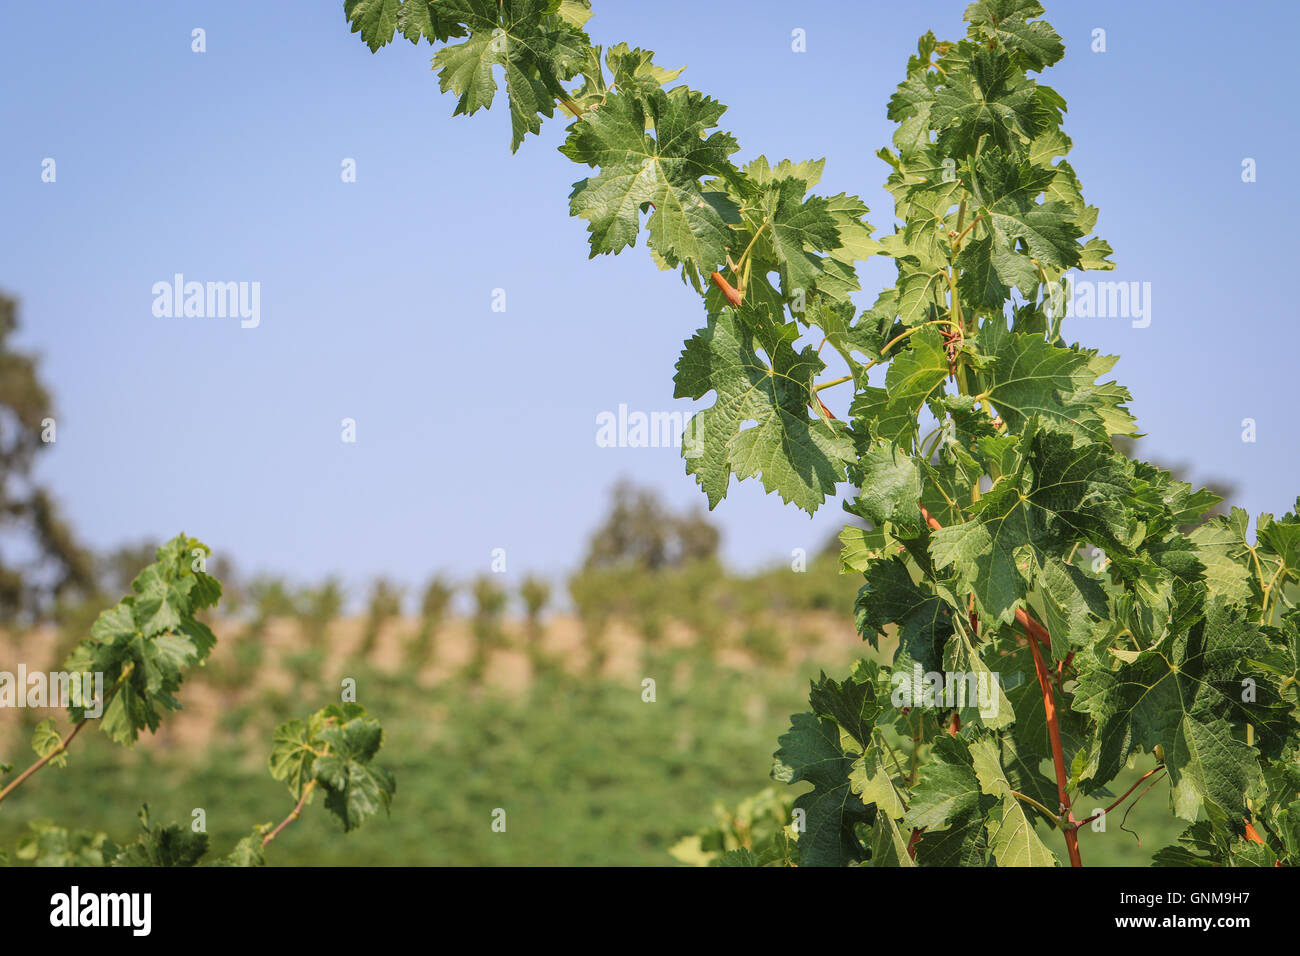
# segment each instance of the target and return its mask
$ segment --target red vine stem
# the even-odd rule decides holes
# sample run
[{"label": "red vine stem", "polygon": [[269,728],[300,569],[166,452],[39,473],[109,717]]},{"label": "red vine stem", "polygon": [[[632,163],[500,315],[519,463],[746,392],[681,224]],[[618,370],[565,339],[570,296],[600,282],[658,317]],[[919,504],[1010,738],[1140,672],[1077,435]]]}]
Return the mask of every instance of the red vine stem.
[{"label": "red vine stem", "polygon": [[[1054,696],[1048,670],[1039,643],[1051,649],[1050,635],[1045,627],[1022,609],[1016,609],[1015,619],[1024,629],[1030,639],[1028,643],[1033,655],[1036,673],[1042,693],[1058,789],[1063,830],[1072,867],[1081,867],[1082,863],[1078,847],[1077,824],[1073,816],[1067,787],[1068,775],[1066,771]],[[939,530],[943,527],[922,504],[921,513],[931,529]]]},{"label": "red vine stem", "polygon": [[[59,746],[30,766],[0,791],[0,802],[6,798],[29,778],[58,756],[65,754],[69,745],[87,724],[91,718],[83,716],[68,735],[61,740]],[[101,706],[105,709],[120,686],[130,675],[134,669],[134,662],[130,662],[124,669],[103,699]]]},{"label": "red vine stem", "polygon": [[75,726],[73,730],[63,739],[58,747],[31,765],[0,792],[0,802],[35,773],[41,769],[53,759],[65,753],[69,744],[86,725],[89,719],[84,717]]},{"label": "red vine stem", "polygon": [[1072,813],[1067,786],[1068,775],[1066,771],[1053,690],[1042,652],[1037,643],[1031,640],[1029,644],[1033,657],[1040,688],[1042,693],[1058,788],[1066,845],[1072,867],[1081,867],[1082,863],[1078,847],[1077,824]]},{"label": "red vine stem", "polygon": [[920,841],[925,828],[913,828],[907,847],[907,852],[910,858],[915,860],[916,852],[916,846]]},{"label": "red vine stem", "polygon": [[300,817],[305,804],[316,785],[317,781],[313,780],[305,786],[298,802],[286,818],[282,821],[269,833],[264,838],[262,844],[263,850],[287,826]]},{"label": "red vine stem", "polygon": [[1146,780],[1153,775],[1165,769],[1163,765],[1160,765],[1147,772],[1141,777],[1120,797],[1109,806],[1103,810],[1083,820],[1078,821],[1077,825],[1081,827],[1092,822],[1104,813],[1109,813],[1117,807],[1139,786]]}]

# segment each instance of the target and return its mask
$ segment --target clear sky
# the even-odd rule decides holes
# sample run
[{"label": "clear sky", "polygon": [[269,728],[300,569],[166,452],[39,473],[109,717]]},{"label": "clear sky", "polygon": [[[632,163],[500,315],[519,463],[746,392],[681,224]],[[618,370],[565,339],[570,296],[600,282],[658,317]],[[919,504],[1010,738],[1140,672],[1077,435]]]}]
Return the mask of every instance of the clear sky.
[{"label": "clear sky", "polygon": [[[531,568],[557,575],[574,565],[620,474],[656,486],[673,504],[705,503],[675,448],[597,448],[595,417],[603,410],[675,411],[671,376],[683,340],[704,321],[697,295],[650,262],[643,246],[588,262],[585,224],[568,216],[567,194],[582,172],[556,151],[566,123],[558,117],[512,156],[505,110],[455,119],[428,66],[432,50],[403,42],[372,55],[348,29],[338,0],[203,0],[122,4],[5,3],[0,52],[0,287],[23,300],[21,346],[39,351],[59,411],[57,444],[40,466],[81,534],[96,548],[184,529],[232,556],[241,571],[276,570],[303,582],[336,571],[354,585],[380,573],[414,584],[437,568],[463,578],[487,569],[492,548],[505,548],[511,578]],[[1102,278],[1151,284],[1151,322],[1080,317],[1066,324],[1066,337],[1123,356],[1114,374],[1132,390],[1147,455],[1233,482],[1250,511],[1289,511],[1300,488],[1297,394],[1297,73],[1274,39],[1297,34],[1297,3],[1058,0],[1045,4],[1068,54],[1044,79],[1067,97],[1073,162],[1120,269]],[[884,108],[920,32],[958,39],[964,0],[807,4],[769,0],[597,0],[588,31],[603,45],[623,40],[655,50],[661,66],[690,65],[682,79],[731,106],[721,124],[740,140],[738,160],[827,157],[824,191],[861,194],[880,235],[894,223],[876,151],[893,132]],[[747,481],[715,510],[729,561],[750,568],[820,546],[844,521],[835,501],[811,519]],[[238,319],[155,317],[152,286],[179,273],[192,280],[260,282],[260,325],[242,329]],[[883,259],[864,270],[864,307],[893,275]],[[206,30],[206,53],[191,52],[192,28]],[[341,441],[341,419],[356,420],[357,442]],[[1257,161],[1257,182],[1242,183],[1243,158]],[[793,29],[806,30],[806,53],[791,52]],[[41,182],[44,158],[56,160],[57,182]],[[356,160],[357,182],[341,182],[344,159]],[[1257,441],[1242,442],[1242,419],[1255,419]],[[1091,51],[1093,29],[1105,29],[1106,52]],[[506,312],[491,310],[496,288],[506,290]]]}]

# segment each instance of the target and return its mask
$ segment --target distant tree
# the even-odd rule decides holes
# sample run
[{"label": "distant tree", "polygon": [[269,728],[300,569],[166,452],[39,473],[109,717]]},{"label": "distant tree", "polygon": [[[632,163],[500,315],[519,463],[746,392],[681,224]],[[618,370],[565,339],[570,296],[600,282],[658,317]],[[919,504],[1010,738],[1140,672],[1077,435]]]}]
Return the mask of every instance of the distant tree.
[{"label": "distant tree", "polygon": [[380,630],[388,619],[400,615],[402,610],[402,589],[385,578],[380,578],[374,582],[369,596],[366,622],[361,652],[362,656],[369,656],[376,644]]},{"label": "distant tree", "polygon": [[250,596],[255,608],[255,614],[258,622],[263,625],[272,618],[292,616],[296,609],[290,590],[283,579],[277,576],[259,576],[253,580],[249,588]]},{"label": "distant tree", "polygon": [[471,624],[472,633],[474,638],[472,656],[468,666],[468,678],[476,681],[482,678],[490,649],[499,644],[501,639],[500,620],[507,604],[507,593],[489,575],[482,575],[473,582],[472,592],[475,602],[475,609]]},{"label": "distant tree", "polygon": [[524,579],[520,587],[520,595],[525,605],[526,616],[530,627],[540,627],[540,615],[550,600],[551,590],[550,585],[543,579],[530,575]]},{"label": "distant tree", "polygon": [[227,656],[214,660],[217,668],[214,677],[226,689],[249,684],[265,659],[265,637],[268,623],[273,619],[294,616],[297,612],[293,593],[282,578],[272,575],[259,575],[252,578],[247,585],[247,599],[251,613],[243,630],[232,640]]},{"label": "distant tree", "polygon": [[525,605],[526,619],[526,636],[528,653],[535,673],[543,663],[541,643],[544,630],[541,620],[542,612],[550,601],[551,587],[548,582],[531,574],[522,581],[520,588],[520,595]]},{"label": "distant tree", "polygon": [[582,624],[588,671],[593,674],[599,673],[607,656],[605,632],[614,611],[616,602],[610,588],[611,571],[607,569],[587,569],[571,576],[568,582],[568,590]]},{"label": "distant tree", "polygon": [[324,646],[330,623],[337,618],[342,609],[345,595],[339,581],[332,577],[317,587],[301,589],[295,600],[295,610],[307,642],[311,647],[320,648]]},{"label": "distant tree", "polygon": [[456,589],[454,585],[441,575],[435,575],[426,586],[421,599],[421,620],[419,630],[407,648],[408,666],[418,668],[428,661],[432,653],[435,634],[445,618]]},{"label": "distant tree", "polygon": [[612,507],[604,522],[591,537],[584,568],[594,568],[629,565],[652,571],[667,567],[675,567],[716,556],[721,535],[699,510],[677,513],[666,507],[653,489],[638,486],[628,480],[620,480],[612,490]]},{"label": "distant tree", "polygon": [[456,586],[441,575],[435,575],[427,584],[422,596],[421,607],[422,618],[440,620],[444,617],[456,590]]},{"label": "distant tree", "polygon": [[79,544],[48,491],[36,482],[32,474],[36,457],[57,435],[52,399],[38,375],[37,357],[14,350],[11,340],[18,327],[18,305],[15,299],[0,294],[0,533],[5,544],[10,545],[10,558],[0,552],[0,622],[11,622],[20,617],[34,619],[50,614],[55,602],[77,594],[88,596],[96,592],[93,555]]}]

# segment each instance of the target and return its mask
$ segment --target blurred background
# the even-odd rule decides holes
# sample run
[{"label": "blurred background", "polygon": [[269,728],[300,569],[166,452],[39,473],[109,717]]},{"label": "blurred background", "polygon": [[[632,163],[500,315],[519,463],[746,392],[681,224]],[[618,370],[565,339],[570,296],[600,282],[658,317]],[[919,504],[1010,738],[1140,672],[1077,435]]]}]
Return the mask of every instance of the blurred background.
[{"label": "blurred background", "polygon": [[[567,192],[582,173],[556,151],[566,124],[557,117],[511,157],[504,111],[454,119],[429,67],[430,49],[400,42],[372,56],[344,23],[341,3],[200,2],[111,8],[6,4],[0,79],[0,670],[54,666],[165,540],[182,529],[214,547],[211,569],[226,585],[212,662],[182,689],[186,711],[129,753],[90,734],[66,769],[32,782],[0,812],[0,849],[14,847],[31,817],[78,821],[126,841],[145,798],[164,822],[206,807],[214,848],[222,852],[254,822],[283,818],[285,791],[264,772],[270,728],[333,700],[345,675],[388,729],[385,762],[399,778],[393,815],[343,839],[311,813],[275,842],[274,863],[671,863],[676,842],[762,787],[788,714],[803,709],[808,677],[841,671],[865,649],[852,627],[853,577],[837,574],[838,502],[809,517],[743,482],[712,515],[674,447],[608,447],[596,439],[601,415],[691,413],[671,392],[680,343],[704,321],[697,296],[634,250],[588,262],[585,224],[568,217]],[[1288,286],[1299,201],[1286,173],[1298,133],[1288,116],[1300,83],[1282,58],[1259,57],[1259,36],[1297,26],[1293,4],[1244,2],[1226,23],[1173,3],[1097,2],[1046,5],[1068,55],[1046,78],[1070,103],[1071,158],[1115,254],[1115,281],[1151,283],[1151,323],[1080,317],[1064,334],[1112,354],[1144,431],[1135,451],[1257,513],[1294,507],[1300,426],[1280,400],[1292,396],[1294,297]],[[741,141],[739,159],[828,157],[822,190],[861,194],[879,235],[894,223],[876,151],[893,132],[884,108],[920,32],[961,35],[961,0],[874,4],[594,3],[593,41],[637,44],[730,107],[721,124]],[[154,285],[180,274],[188,281],[258,283],[259,321],[155,315]],[[1129,828],[1093,836],[1096,862],[1142,862],[1180,831],[1156,798],[1139,804]],[[22,765],[38,710],[0,712],[0,758]],[[864,308],[893,273],[883,260],[862,266]],[[507,834],[490,831],[494,807],[509,811]]]}]

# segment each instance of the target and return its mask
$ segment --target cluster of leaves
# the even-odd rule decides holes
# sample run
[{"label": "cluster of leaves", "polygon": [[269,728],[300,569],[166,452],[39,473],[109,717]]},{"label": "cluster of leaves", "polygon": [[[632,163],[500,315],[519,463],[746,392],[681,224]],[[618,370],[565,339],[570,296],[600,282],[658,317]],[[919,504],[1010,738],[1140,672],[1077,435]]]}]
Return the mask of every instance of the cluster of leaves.
[{"label": "cluster of leaves", "polygon": [[[708,323],[687,342],[677,366],[676,396],[716,401],[691,420],[685,462],[715,507],[736,478],[759,477],[765,488],[811,513],[847,482],[857,491],[844,507],[865,523],[844,530],[843,569],[862,576],[856,622],[868,642],[886,633],[899,642],[891,668],[864,663],[842,684],[823,677],[777,752],[777,779],[812,785],[795,806],[807,816],[797,843],[802,864],[1055,864],[1039,830],[1060,828],[1073,863],[1079,862],[1071,795],[1101,798],[1124,767],[1150,760],[1176,814],[1196,823],[1162,862],[1295,862],[1298,773],[1295,665],[1300,618],[1288,590],[1300,582],[1300,518],[1261,516],[1251,544],[1243,512],[1204,521],[1219,499],[1115,448],[1138,433],[1125,387],[1104,378],[1117,360],[1062,338],[1062,282],[1069,271],[1113,268],[1068,156],[1063,97],[1034,77],[1063,57],[1064,47],[1036,0],[977,0],[966,8],[967,35],[954,43],[923,35],[887,111],[899,127],[883,158],[900,226],[877,242],[857,197],[814,195],[823,162],[731,162],[739,143],[717,127],[725,107],[653,65],[651,53],[618,45],[603,53],[582,34],[586,2],[438,3],[441,27],[408,38],[470,37],[438,52],[443,87],[461,95],[458,113],[489,104],[493,64],[504,66],[517,144],[558,101],[575,117],[561,152],[596,171],[573,187],[570,212],[587,221],[593,257],[635,245],[644,221],[652,256],[703,293]],[[898,704],[895,691],[904,684],[919,692],[933,672],[962,674],[991,688],[985,706]],[[408,3],[347,3],[348,17],[373,48],[391,38]],[[894,259],[898,279],[859,315],[855,263],[877,253]],[[847,422],[832,417],[817,392],[842,380],[855,388]],[[819,336],[844,360],[850,374],[820,384]],[[493,49],[490,36],[511,38],[461,70],[471,50]],[[885,366],[883,386],[868,381],[874,367]]]},{"label": "cluster of leaves", "polygon": [[591,53],[590,42],[581,28],[591,14],[587,0],[359,0],[345,0],[345,16],[373,52],[392,41],[398,32],[412,42],[443,43],[453,38],[460,40],[442,47],[434,61],[442,90],[459,96],[455,113],[469,115],[492,105],[498,87],[493,67],[503,69],[512,123],[512,150],[517,150],[527,133],[539,133],[542,116],[554,116],[555,100],[565,98],[564,82],[572,78]]},{"label": "cluster of leaves", "polygon": [[388,811],[395,789],[395,781],[389,772],[372,763],[383,743],[383,731],[379,721],[368,715],[363,707],[354,703],[327,706],[305,720],[295,719],[276,728],[269,763],[272,776],[284,782],[300,806],[311,802],[316,788],[324,792],[324,806],[337,820],[345,832],[353,830],[381,810]]},{"label": "cluster of leaves", "polygon": [[[114,742],[132,747],[142,731],[156,732],[167,712],[181,709],[176,695],[190,666],[201,666],[210,656],[216,636],[196,615],[218,603],[222,585],[204,570],[210,549],[182,533],[158,548],[155,559],[132,580],[132,593],[99,615],[86,638],[68,656],[63,669],[71,674],[103,675],[100,699],[85,699],[81,682],[72,680],[69,713],[75,729],[61,736],[51,718],[37,725],[31,742],[38,760],[22,777],[0,790],[0,800],[42,767],[66,767],[70,742],[83,728],[96,726]],[[348,832],[390,804],[396,786],[391,775],[371,762],[383,743],[383,728],[359,704],[330,705],[307,719],[291,721],[276,729],[269,767],[274,778],[285,781],[299,803],[282,826],[296,818],[318,789],[324,793],[324,806]],[[44,819],[29,822],[29,833],[16,849],[16,859],[42,866],[193,866],[208,853],[208,835],[175,825],[151,825],[147,805],[140,812],[141,833],[134,844],[118,847],[105,834],[65,828]],[[262,865],[264,847],[276,834],[269,823],[259,825],[216,865]],[[12,764],[0,764],[0,777],[13,771]]]},{"label": "cluster of leaves", "polygon": [[[145,804],[138,814],[139,832],[135,841],[122,847],[115,844],[105,833],[65,828],[45,819],[28,821],[29,832],[21,839],[14,854],[17,860],[40,867],[185,867],[199,865],[209,848],[208,835],[173,824],[163,826],[151,823],[149,808]],[[233,851],[210,864],[218,866],[259,866],[264,864],[262,849],[263,833],[271,828],[268,824],[255,828],[251,835],[240,840]]]},{"label": "cluster of leaves", "polygon": [[[475,0],[430,5],[441,19],[434,31],[402,30],[407,39],[435,42],[467,34],[467,40],[440,48],[434,60],[443,88],[461,96],[456,113],[470,113],[491,103],[494,64],[504,68],[516,148],[525,131],[536,131],[557,101],[576,118],[560,151],[596,172],[576,184],[570,196],[572,214],[587,221],[592,255],[617,253],[635,244],[644,224],[653,258],[704,292],[708,278],[726,266],[733,276],[707,288],[708,325],[688,342],[677,369],[676,395],[696,399],[716,391],[717,402],[696,416],[691,431],[702,454],[687,461],[714,506],[725,496],[731,478],[761,477],[766,488],[812,512],[844,480],[855,449],[844,424],[810,411],[813,378],[825,367],[811,346],[796,347],[795,340],[817,322],[837,349],[849,350],[853,333],[844,326],[849,294],[859,288],[853,264],[879,250],[863,220],[868,208],[856,196],[813,196],[824,163],[755,160],[741,168],[729,159],[740,147],[733,136],[716,128],[726,106],[682,84],[666,88],[681,71],[657,67],[651,52],[619,44],[602,51],[580,29],[591,13],[585,0]],[[424,3],[390,0],[355,0],[344,5],[348,20],[373,50],[385,45]],[[563,81],[578,81],[574,89],[556,89]]]},{"label": "cluster of leaves", "polygon": [[699,866],[791,866],[798,860],[792,800],[788,792],[769,787],[759,793],[744,799],[733,809],[720,804],[714,806],[715,824],[678,841],[668,852],[682,863]]},{"label": "cluster of leaves", "polygon": [[[825,863],[897,859],[895,823],[916,862],[1025,865],[1057,862],[1034,828],[1072,828],[1069,794],[1103,797],[1119,772],[1145,755],[1166,772],[1170,803],[1214,862],[1287,857],[1296,843],[1285,816],[1298,794],[1295,698],[1286,699],[1298,619],[1285,588],[1298,579],[1290,535],[1298,519],[1260,517],[1256,545],[1246,541],[1247,515],[1236,510],[1185,534],[1219,499],[1117,452],[1110,439],[1136,432],[1121,385],[1097,382],[1115,360],[1062,340],[1054,293],[1067,269],[1109,268],[1107,244],[1088,235],[1097,220],[1064,156],[1071,143],[1059,128],[1064,100],[1028,76],[1058,60],[1064,50],[1033,0],[985,0],[967,8],[968,38],[955,44],[924,37],[890,106],[897,152],[882,150],[902,227],[881,243],[898,264],[898,281],[858,323],[874,340],[907,342],[891,359],[883,388],[859,387],[852,409],[857,499],[850,507],[875,530],[846,529],[843,564],[865,576],[856,611],[863,637],[897,636],[894,672],[998,673],[1005,693],[990,717],[970,708],[951,716],[885,706],[869,718],[896,731],[910,768],[855,776],[863,762],[888,765],[860,733],[870,711],[843,712],[845,686],[826,682],[813,690],[814,714],[798,716],[777,757],[792,781],[827,773],[826,757],[807,763],[817,744],[841,750],[844,772],[814,783],[808,810],[844,799],[838,816],[801,844],[807,859]],[[1044,652],[1056,661],[1045,695],[1027,648],[1037,621],[1047,625]],[[1059,755],[1051,745],[1044,700],[1058,698]],[[1039,768],[1059,756],[1066,770],[1053,780]],[[918,438],[925,411],[938,423],[931,437]]]},{"label": "cluster of leaves", "polygon": [[[90,629],[90,636],[75,648],[63,665],[67,672],[102,674],[107,698],[98,726],[111,740],[130,747],[142,731],[156,732],[165,712],[181,709],[174,695],[179,690],[186,670],[207,660],[216,640],[210,628],[195,616],[203,609],[216,606],[221,594],[221,584],[203,570],[210,550],[198,540],[180,534],[158,548],[155,562],[145,567],[132,582],[133,593],[100,614]],[[84,719],[87,707],[74,705],[69,712],[74,722]]]}]

